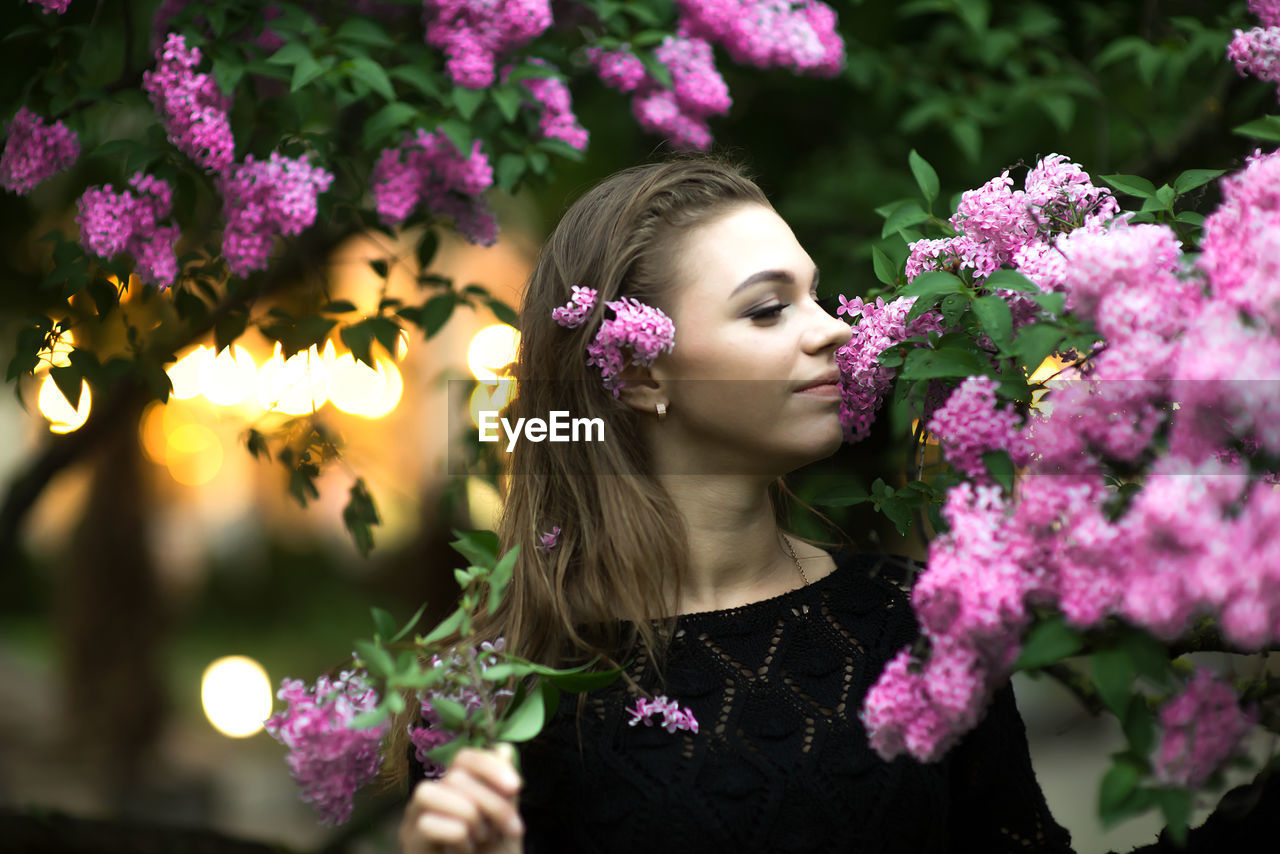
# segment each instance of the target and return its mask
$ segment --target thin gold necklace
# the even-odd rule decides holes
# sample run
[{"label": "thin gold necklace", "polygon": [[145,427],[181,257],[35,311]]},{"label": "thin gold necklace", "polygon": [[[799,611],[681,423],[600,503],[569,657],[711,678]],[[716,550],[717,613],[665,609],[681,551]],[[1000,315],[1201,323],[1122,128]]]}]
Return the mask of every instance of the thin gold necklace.
[{"label": "thin gold necklace", "polygon": [[809,582],[803,568],[791,542],[790,538],[783,534],[788,550],[794,562],[802,580],[803,586],[808,586]]}]

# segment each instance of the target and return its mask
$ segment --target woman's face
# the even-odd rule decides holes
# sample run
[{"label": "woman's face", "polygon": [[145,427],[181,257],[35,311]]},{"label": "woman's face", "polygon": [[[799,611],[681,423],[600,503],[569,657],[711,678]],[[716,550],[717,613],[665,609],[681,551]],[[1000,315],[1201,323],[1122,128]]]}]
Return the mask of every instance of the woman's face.
[{"label": "woman's face", "polygon": [[[671,452],[706,473],[748,472],[772,477],[833,453],[842,442],[835,351],[851,337],[851,328],[819,306],[815,299],[819,272],[786,223],[770,208],[747,203],[686,234],[673,261],[676,275],[672,311],[677,336],[674,350],[657,360],[654,377],[667,381],[670,415],[660,429],[664,444],[679,443]],[[802,388],[824,383],[805,392]]]}]

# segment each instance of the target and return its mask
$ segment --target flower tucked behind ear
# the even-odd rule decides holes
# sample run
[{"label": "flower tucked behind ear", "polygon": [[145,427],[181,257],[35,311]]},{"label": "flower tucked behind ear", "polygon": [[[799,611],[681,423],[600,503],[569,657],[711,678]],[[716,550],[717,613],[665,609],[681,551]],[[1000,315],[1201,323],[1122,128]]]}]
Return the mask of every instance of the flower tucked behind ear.
[{"label": "flower tucked behind ear", "polygon": [[[604,386],[616,399],[624,383],[617,377],[627,365],[651,366],[659,354],[674,349],[674,322],[660,309],[626,296],[606,303],[606,308],[612,311],[613,317],[605,319],[587,349],[588,355],[587,364],[600,367]],[[572,300],[552,312],[553,319],[564,328],[578,328],[595,305],[597,293],[595,289],[574,286]],[[624,347],[632,352],[629,361],[623,354]]]},{"label": "flower tucked behind ear", "polygon": [[643,698],[636,699],[635,707],[626,710],[632,717],[627,724],[634,726],[642,721],[649,727],[655,723],[649,716],[660,713],[664,716],[661,726],[671,733],[681,730],[688,730],[695,734],[698,732],[698,723],[691,710],[687,709],[681,710],[677,701],[660,695],[651,701]]}]

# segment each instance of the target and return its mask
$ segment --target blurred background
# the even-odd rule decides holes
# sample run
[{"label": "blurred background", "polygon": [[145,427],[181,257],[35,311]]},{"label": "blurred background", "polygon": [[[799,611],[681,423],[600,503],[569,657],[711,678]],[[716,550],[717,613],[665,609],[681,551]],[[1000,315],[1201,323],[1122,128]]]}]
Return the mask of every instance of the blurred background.
[{"label": "blurred background", "polygon": [[[370,605],[405,619],[425,600],[428,620],[449,610],[455,593],[451,528],[491,526],[500,500],[491,475],[447,475],[449,380],[476,382],[510,360],[517,333],[486,309],[459,309],[432,339],[404,337],[396,354],[370,371],[332,341],[286,360],[251,329],[232,349],[215,356],[212,338],[176,354],[172,400],[122,415],[72,459],[59,459],[52,438],[79,430],[94,403],[87,391],[73,411],[44,371],[16,381],[16,395],[0,395],[0,487],[5,517],[21,510],[0,568],[0,806],[48,811],[52,820],[105,819],[156,822],[301,850],[394,851],[397,794],[362,793],[352,823],[338,830],[321,827],[289,778],[282,748],[259,729],[282,677],[307,680],[343,662],[354,638],[371,634]],[[1181,0],[836,2],[849,68],[836,80],[818,80],[718,63],[735,101],[729,117],[711,122],[718,149],[745,160],[821,269],[823,295],[874,296],[873,247],[899,262],[908,252],[900,238],[882,238],[879,208],[917,193],[906,159],[913,147],[935,166],[951,199],[1010,168],[1016,180],[1042,156],[1063,152],[1092,174],[1137,173],[1160,185],[1188,168],[1233,169],[1253,147],[1230,130],[1274,107],[1269,85],[1240,78],[1224,56],[1232,28],[1252,25],[1242,2]],[[586,74],[571,80],[575,111],[593,137],[582,162],[560,161],[548,186],[490,199],[502,227],[498,245],[481,249],[444,234],[431,271],[483,286],[514,307],[539,246],[565,207],[597,179],[665,150],[638,130],[622,98]],[[1152,815],[1106,831],[1096,821],[1095,792],[1117,732],[1051,682],[1015,679],[1039,777],[1056,817],[1071,830],[1079,852],[1123,851],[1153,839],[1159,824]],[[30,197],[0,195],[0,353],[9,354],[39,236],[55,226],[74,232],[74,200],[86,183],[103,181],[87,163],[44,183]],[[314,408],[344,446],[343,463],[321,476],[318,497],[300,507],[280,466],[249,455],[243,436]],[[413,233],[398,247],[371,231],[313,247],[337,298],[370,312],[385,295],[413,299],[419,269],[408,259],[395,263],[385,281],[367,263],[391,253],[412,260]],[[791,480],[803,499],[847,478],[903,483],[910,419],[889,406],[869,439]],[[822,508],[861,547],[924,555],[917,525],[906,538],[866,506]],[[372,555],[360,557],[341,521],[354,474],[362,475],[382,514]],[[156,310],[133,286],[120,309],[142,320]],[[793,526],[820,541],[833,539],[824,526],[800,509]],[[30,13],[14,1],[0,15],[5,33]],[[0,56],[4,80],[22,79],[18,57]],[[1217,200],[1211,183],[1193,204],[1207,214]]]}]

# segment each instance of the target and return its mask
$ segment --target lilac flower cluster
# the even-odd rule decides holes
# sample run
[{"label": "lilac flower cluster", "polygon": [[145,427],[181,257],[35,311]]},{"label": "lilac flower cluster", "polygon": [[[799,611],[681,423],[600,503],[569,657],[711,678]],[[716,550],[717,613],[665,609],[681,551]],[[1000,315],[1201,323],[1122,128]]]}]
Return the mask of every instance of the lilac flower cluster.
[{"label": "lilac flower cluster", "polygon": [[475,670],[491,667],[499,663],[499,654],[505,650],[505,639],[499,638],[492,642],[482,642],[478,648],[456,649],[444,657],[434,655],[430,663],[431,668],[442,671],[442,676],[432,689],[424,691],[420,699],[423,725],[409,727],[410,740],[415,749],[415,757],[423,767],[428,778],[438,778],[447,770],[429,756],[429,751],[455,740],[457,734],[443,728],[441,719],[433,705],[433,701],[442,698],[459,703],[470,713],[514,695],[509,689],[495,689],[487,696],[478,693],[472,685],[472,675]]},{"label": "lilac flower cluster", "polygon": [[375,779],[380,765],[379,746],[388,724],[364,730],[352,729],[350,723],[356,715],[374,708],[378,703],[377,695],[360,672],[343,671],[335,681],[321,675],[314,687],[308,687],[300,680],[284,680],[277,696],[289,706],[265,722],[266,731],[290,750],[287,759],[293,780],[301,787],[301,799],[315,806],[326,824],[344,823],[351,815],[354,791]]},{"label": "lilac flower cluster", "polygon": [[66,12],[70,4],[70,0],[29,0],[27,1],[42,6],[42,11],[46,14],[54,13],[59,15]]},{"label": "lilac flower cluster", "polygon": [[[1207,221],[1200,259],[1191,266],[1171,229],[1114,219],[1107,228],[1085,216],[1073,231],[1057,235],[1052,252],[1061,261],[1042,265],[1074,311],[1101,331],[1107,341],[1071,378],[1055,383],[1044,405],[1007,444],[1027,443],[1032,457],[1013,497],[993,487],[963,483],[949,491],[945,512],[950,529],[931,543],[929,565],[913,595],[913,605],[933,651],[926,662],[912,662],[906,650],[869,693],[864,713],[872,743],[887,758],[905,750],[920,758],[936,758],[968,728],[974,703],[979,709],[1016,657],[1031,606],[1054,607],[1082,630],[1115,616],[1169,642],[1204,617],[1214,618],[1226,642],[1240,650],[1256,650],[1280,640],[1280,498],[1272,471],[1254,469],[1249,454],[1280,455],[1280,287],[1276,283],[1276,243],[1280,230],[1280,155],[1257,154],[1243,170],[1222,180],[1223,202]],[[1158,774],[1173,785],[1198,785],[1219,765],[1254,720],[1239,711],[1229,687],[1198,679],[1193,690],[1166,706]],[[1140,471],[1140,488],[1114,517],[1107,471]]]},{"label": "lilac flower cluster", "polygon": [[552,18],[549,0],[424,0],[425,41],[428,45],[442,49],[446,56],[446,71],[457,85],[472,88],[483,88],[494,84],[497,57],[534,39],[550,26]]},{"label": "lilac flower cluster", "polygon": [[171,32],[157,55],[157,68],[143,74],[143,87],[160,115],[171,143],[207,171],[220,174],[227,171],[234,159],[234,141],[227,112],[230,104],[210,75],[193,71],[203,57],[198,47],[187,47],[184,36]]},{"label": "lilac flower cluster", "polygon": [[1280,330],[1280,152],[1264,154],[1256,151],[1243,171],[1221,180],[1222,205],[1205,220],[1198,267],[1207,272],[1214,298],[1265,320],[1273,330]]},{"label": "lilac flower cluster", "polygon": [[[673,321],[660,309],[640,302],[633,298],[624,296],[605,303],[614,316],[605,318],[587,349],[587,365],[600,367],[604,387],[617,399],[624,384],[618,376],[627,365],[651,366],[662,352],[670,352],[674,347],[675,330]],[[553,319],[564,328],[575,328],[581,325],[595,304],[598,295],[595,289],[574,286],[572,300],[552,312]],[[623,354],[630,351],[630,358]]]},{"label": "lilac flower cluster", "polygon": [[915,301],[915,297],[901,298],[887,304],[879,296],[874,303],[864,303],[860,296],[846,301],[842,296],[841,312],[851,319],[862,318],[854,327],[851,339],[836,352],[836,361],[841,375],[840,384],[842,395],[839,414],[846,442],[857,442],[867,437],[885,392],[889,389],[897,372],[892,368],[881,365],[877,360],[881,353],[911,337],[941,330],[942,322],[940,314],[935,311],[925,312],[907,324],[906,317]]},{"label": "lilac flower cluster", "polygon": [[[1227,58],[1234,63],[1241,75],[1250,74],[1262,80],[1280,84],[1280,4],[1273,0],[1250,0],[1249,7],[1261,20],[1262,26],[1253,28],[1248,31],[1235,30],[1233,39],[1227,50]],[[1276,91],[1280,98],[1280,85]]]},{"label": "lilac flower cluster", "polygon": [[475,141],[470,153],[464,158],[442,132],[429,132],[419,129],[414,136],[407,135],[400,148],[382,150],[371,177],[372,190],[380,219],[389,226],[400,225],[419,204],[424,204],[433,214],[453,217],[459,231],[473,243],[488,246],[497,241],[497,224],[480,194],[493,183],[493,171],[479,141]]},{"label": "lilac flower cluster", "polygon": [[70,168],[78,158],[81,151],[77,135],[57,119],[48,125],[41,117],[22,106],[8,125],[6,142],[0,160],[0,185],[7,191],[25,195],[44,179]]},{"label": "lilac flower cluster", "polygon": [[672,88],[667,89],[645,71],[639,60],[625,48],[613,51],[593,49],[588,52],[591,61],[602,81],[624,93],[632,93],[632,112],[643,129],[669,139],[675,147],[705,149],[711,145],[711,134],[707,121],[708,116],[726,114],[732,102],[727,86],[715,66],[711,44],[704,39],[682,33],[666,37],[655,51],[655,57],[671,72]]},{"label": "lilac flower cluster", "polygon": [[634,726],[642,722],[647,726],[652,726],[655,722],[651,716],[661,714],[663,718],[660,726],[672,734],[680,730],[690,731],[695,734],[698,732],[698,723],[691,710],[686,708],[682,710],[677,702],[661,695],[651,700],[638,698],[634,707],[627,710],[631,717],[627,724]]},{"label": "lilac flower cluster", "polygon": [[554,526],[550,531],[542,533],[539,537],[539,541],[535,548],[542,553],[548,553],[557,546],[561,530],[560,526]]},{"label": "lilac flower cluster", "polygon": [[766,68],[780,67],[822,76],[835,76],[844,65],[845,51],[843,41],[836,31],[837,15],[831,7],[815,0],[676,0],[682,16],[681,25],[688,34],[723,46],[735,62]]},{"label": "lilac flower cluster", "polygon": [[1242,710],[1230,685],[1218,678],[1208,668],[1198,668],[1181,693],[1162,707],[1159,718],[1162,734],[1154,769],[1156,779],[1168,785],[1198,787],[1240,749],[1241,742],[1257,721],[1256,709]]},{"label": "lilac flower cluster", "polygon": [[177,263],[174,248],[179,236],[179,229],[174,225],[160,222],[170,216],[173,192],[166,182],[138,172],[128,181],[132,188],[116,193],[111,185],[89,187],[78,201],[78,219],[81,244],[90,252],[106,260],[121,252],[128,252],[135,258],[138,274],[148,283],[164,288],[172,284],[177,276]]},{"label": "lilac flower cluster", "polygon": [[1087,173],[1062,155],[1054,154],[1044,158],[1027,174],[1023,190],[1015,190],[1008,169],[978,189],[965,192],[950,222],[957,232],[956,237],[912,242],[906,271],[909,280],[925,271],[937,269],[969,269],[976,278],[984,278],[1000,267],[1031,268],[1023,272],[1048,290],[1056,283],[1041,281],[1045,255],[1053,249],[1058,235],[1083,229],[1098,231],[1120,211],[1110,191],[1093,185]]},{"label": "lilac flower cluster", "polygon": [[259,161],[249,154],[244,163],[233,166],[218,182],[227,221],[223,239],[223,253],[232,274],[243,277],[255,270],[266,269],[274,238],[279,235],[296,235],[314,223],[317,210],[317,196],[328,189],[334,176],[322,168],[310,165],[306,155],[290,159],[273,151],[268,160]]},{"label": "lilac flower cluster", "polygon": [[[579,150],[586,150],[589,134],[581,125],[572,110],[571,96],[567,84],[559,77],[541,78],[529,78],[522,81],[523,86],[529,91],[540,108],[540,131],[543,138],[560,140]],[[528,63],[546,67],[546,62],[537,58],[529,58]],[[502,81],[506,82],[510,73],[510,66],[502,72]]]},{"label": "lilac flower cluster", "polygon": [[971,376],[961,383],[927,424],[927,430],[938,436],[945,450],[947,461],[977,483],[986,483],[988,479],[983,453],[994,450],[1007,450],[1015,466],[1025,466],[1030,460],[1030,445],[1021,432],[1021,419],[1011,406],[1001,409],[996,408],[996,381],[986,376]]}]

